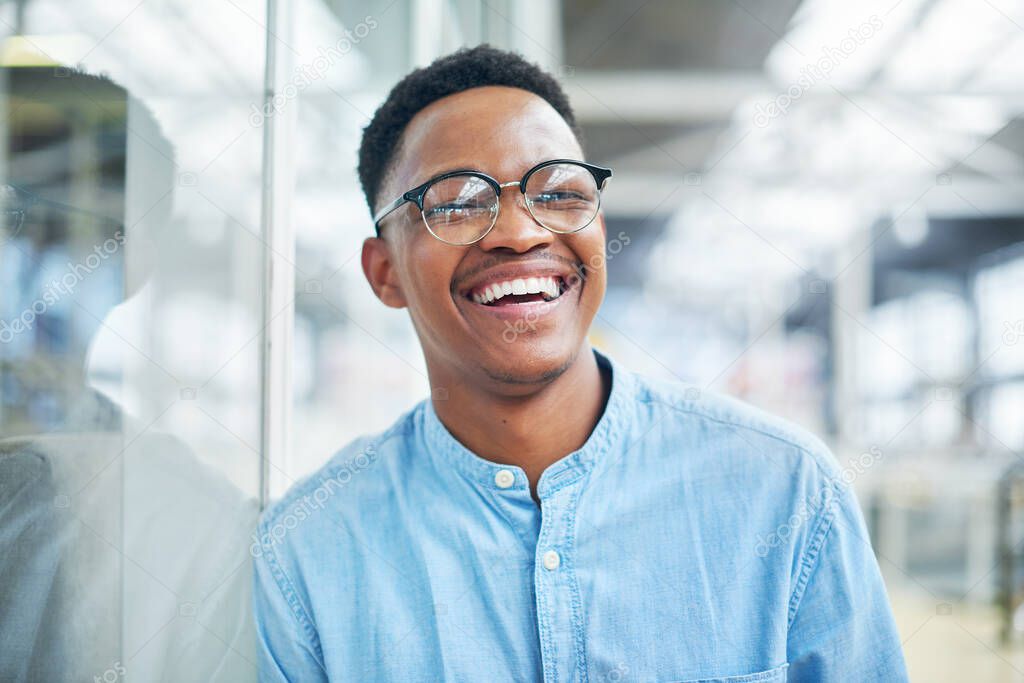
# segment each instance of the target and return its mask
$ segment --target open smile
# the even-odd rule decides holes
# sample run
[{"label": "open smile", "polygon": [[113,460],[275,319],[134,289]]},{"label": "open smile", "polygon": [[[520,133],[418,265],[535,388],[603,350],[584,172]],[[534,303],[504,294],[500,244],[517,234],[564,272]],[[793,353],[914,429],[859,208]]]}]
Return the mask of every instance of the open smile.
[{"label": "open smile", "polygon": [[557,299],[568,287],[560,276],[543,276],[502,280],[484,284],[473,289],[466,296],[476,303],[487,306],[510,306],[519,305],[541,301],[551,301]]},{"label": "open smile", "polygon": [[521,318],[528,317],[533,320],[552,312],[581,290],[584,278],[574,274],[568,276],[561,274],[552,273],[519,277],[498,275],[484,279],[461,293],[460,297],[470,303],[472,310],[476,310],[501,318]]}]

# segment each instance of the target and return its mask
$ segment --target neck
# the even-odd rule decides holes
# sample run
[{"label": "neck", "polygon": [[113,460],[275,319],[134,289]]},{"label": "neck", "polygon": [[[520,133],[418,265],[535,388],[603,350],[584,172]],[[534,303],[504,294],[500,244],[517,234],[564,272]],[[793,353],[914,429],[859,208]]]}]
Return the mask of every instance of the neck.
[{"label": "neck", "polygon": [[510,396],[490,387],[471,386],[469,382],[445,382],[434,372],[429,372],[431,385],[457,387],[448,391],[447,400],[433,402],[435,412],[454,437],[475,454],[494,462],[521,467],[527,475],[533,497],[537,500],[536,488],[541,475],[550,464],[583,446],[600,418],[610,391],[611,377],[601,370],[589,344],[585,341],[575,359],[561,375],[525,395]]}]

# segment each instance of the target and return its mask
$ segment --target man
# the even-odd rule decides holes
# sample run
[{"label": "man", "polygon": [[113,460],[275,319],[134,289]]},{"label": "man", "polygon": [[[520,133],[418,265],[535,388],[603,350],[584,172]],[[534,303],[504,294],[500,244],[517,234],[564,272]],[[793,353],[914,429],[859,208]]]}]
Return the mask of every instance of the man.
[{"label": "man", "polygon": [[590,347],[586,334],[605,292],[605,226],[598,207],[610,170],[585,163],[568,100],[552,77],[514,55],[480,46],[453,54],[409,75],[393,89],[363,134],[359,173],[379,234],[365,241],[361,265],[374,294],[386,305],[408,310],[422,346],[433,393],[381,434],[359,438],[262,516],[256,548],[255,604],[262,680],[473,681],[906,681],[900,643],[859,508],[828,451],[818,440],[730,399],[696,394],[680,385],[640,377]]}]

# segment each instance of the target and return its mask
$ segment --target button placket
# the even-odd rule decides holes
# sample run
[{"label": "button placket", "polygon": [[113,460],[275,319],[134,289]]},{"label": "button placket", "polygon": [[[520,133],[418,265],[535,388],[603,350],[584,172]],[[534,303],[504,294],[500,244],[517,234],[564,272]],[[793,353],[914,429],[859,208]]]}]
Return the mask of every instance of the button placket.
[{"label": "button placket", "polygon": [[544,681],[557,681],[586,680],[586,672],[579,669],[575,628],[579,615],[575,615],[573,597],[574,573],[572,568],[571,541],[574,531],[575,484],[570,484],[552,493],[541,501],[541,527],[535,555],[535,585],[538,621],[544,677]]}]

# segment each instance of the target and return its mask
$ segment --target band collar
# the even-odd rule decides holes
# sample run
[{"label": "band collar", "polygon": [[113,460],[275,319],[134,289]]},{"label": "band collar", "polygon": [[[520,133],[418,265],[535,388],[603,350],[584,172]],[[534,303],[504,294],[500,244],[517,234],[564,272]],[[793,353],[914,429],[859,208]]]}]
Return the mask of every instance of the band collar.
[{"label": "band collar", "polygon": [[[611,370],[611,390],[604,410],[596,425],[582,447],[564,456],[546,468],[538,484],[538,497],[543,499],[558,489],[577,480],[588,472],[619,440],[624,430],[627,412],[632,402],[633,379],[630,373],[617,362],[593,349],[598,365]],[[524,469],[514,465],[506,465],[487,460],[472,452],[454,437],[440,420],[431,401],[429,397],[420,405],[425,437],[429,451],[439,467],[446,469],[455,468],[463,475],[481,487],[500,490],[523,489],[528,490],[529,484]],[[498,475],[502,471],[514,474],[514,482],[509,487],[507,474]]]}]

